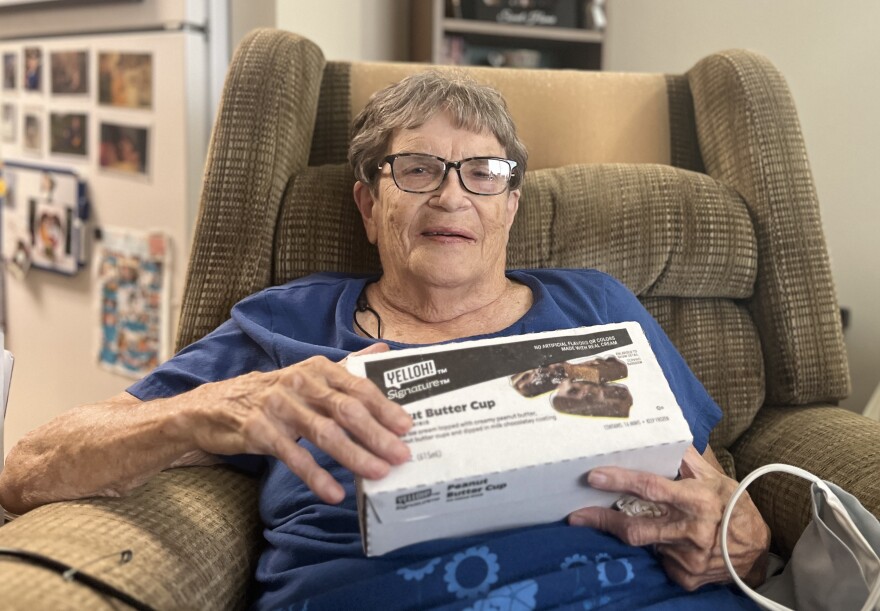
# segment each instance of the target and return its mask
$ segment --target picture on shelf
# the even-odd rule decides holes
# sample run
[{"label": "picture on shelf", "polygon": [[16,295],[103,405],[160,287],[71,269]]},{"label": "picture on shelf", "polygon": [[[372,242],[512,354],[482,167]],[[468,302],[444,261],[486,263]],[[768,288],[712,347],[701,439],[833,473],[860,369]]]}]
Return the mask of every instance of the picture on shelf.
[{"label": "picture on shelf", "polygon": [[24,90],[37,92],[42,91],[42,50],[37,47],[28,47],[24,49],[24,61],[23,86]]},{"label": "picture on shelf", "polygon": [[42,154],[42,117],[40,113],[26,111],[24,115],[23,142],[22,146],[25,151],[37,155]]},{"label": "picture on shelf", "polygon": [[50,53],[51,71],[51,93],[56,95],[77,94],[88,94],[88,53],[84,51],[62,51]]},{"label": "picture on shelf", "polygon": [[148,152],[149,130],[145,128],[106,123],[102,122],[100,126],[100,165],[104,168],[134,174],[146,175],[148,168],[147,164]]},{"label": "picture on shelf", "polygon": [[0,140],[7,143],[14,143],[16,138],[17,109],[14,104],[8,104],[4,103],[0,112]]},{"label": "picture on shelf", "polygon": [[16,89],[17,73],[17,53],[3,53],[3,72],[2,81],[4,90],[12,90]]},{"label": "picture on shelf", "polygon": [[99,103],[103,105],[143,109],[152,109],[153,71],[152,55],[148,53],[101,52],[98,59],[99,77]]},{"label": "picture on shelf", "polygon": [[506,24],[529,26],[561,27],[574,28],[578,27],[578,17],[580,0],[461,0],[460,13],[463,17]]},{"label": "picture on shelf", "polygon": [[83,113],[54,113],[50,114],[50,152],[59,154],[84,156],[88,154],[87,142],[88,124],[88,116]]},{"label": "picture on shelf", "polygon": [[607,0],[446,0],[444,14],[447,19],[484,21],[511,26],[582,29],[600,32],[606,28],[607,22],[605,7]]}]

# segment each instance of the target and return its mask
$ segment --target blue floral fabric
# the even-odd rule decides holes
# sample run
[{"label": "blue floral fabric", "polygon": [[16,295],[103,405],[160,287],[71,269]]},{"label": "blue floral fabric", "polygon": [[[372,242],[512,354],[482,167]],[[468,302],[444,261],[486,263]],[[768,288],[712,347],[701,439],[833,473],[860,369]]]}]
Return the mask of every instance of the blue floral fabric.
[{"label": "blue floral fabric", "polygon": [[[574,529],[561,524],[512,532],[482,542],[476,541],[459,551],[447,553],[409,564],[394,571],[334,589],[304,601],[274,608],[288,610],[312,609],[429,609],[487,611],[526,611],[536,609],[570,609],[707,608],[710,604],[721,609],[752,609],[751,603],[721,586],[706,587],[696,593],[687,593],[668,581],[651,554],[645,549],[629,548],[616,540],[587,529]],[[523,549],[531,550],[525,562]],[[597,548],[608,551],[594,553]]]},{"label": "blue floral fabric", "polygon": [[407,609],[482,610],[571,609],[755,609],[751,602],[725,586],[709,586],[690,594],[671,582],[649,548],[634,548],[605,533],[560,522],[469,537],[424,542],[379,557],[365,558],[361,550],[352,474],[314,446],[303,443],[346,489],[346,500],[338,506],[324,505],[301,483],[280,474],[285,470],[272,466],[264,484],[261,512],[267,522],[266,536],[268,544],[256,572],[261,594],[254,608],[271,610],[378,609],[391,611]]},{"label": "blue floral fabric", "polygon": [[[431,541],[369,559],[362,554],[352,474],[307,441],[299,442],[345,487],[346,499],[339,505],[324,504],[284,465],[271,457],[249,456],[226,457],[233,466],[262,476],[260,507],[266,545],[257,566],[253,609],[294,611],[326,609],[456,609],[488,610],[648,608],[652,609],[755,608],[726,586],[709,586],[690,594],[668,580],[656,557],[646,548],[634,548],[593,529],[570,527],[561,522],[470,537]],[[144,400],[176,395],[207,382],[225,379],[250,371],[271,371],[319,354],[335,361],[374,342],[355,333],[351,325],[358,295],[370,278],[321,273],[255,294],[234,306],[231,319],[128,389],[131,394]],[[531,270],[509,272],[507,276],[532,288],[534,301],[530,310],[512,326],[484,338],[634,320],[640,322],[692,430],[695,447],[702,452],[720,412],[658,325],[624,286],[605,274],[591,270]],[[405,345],[387,341],[394,350]]]}]

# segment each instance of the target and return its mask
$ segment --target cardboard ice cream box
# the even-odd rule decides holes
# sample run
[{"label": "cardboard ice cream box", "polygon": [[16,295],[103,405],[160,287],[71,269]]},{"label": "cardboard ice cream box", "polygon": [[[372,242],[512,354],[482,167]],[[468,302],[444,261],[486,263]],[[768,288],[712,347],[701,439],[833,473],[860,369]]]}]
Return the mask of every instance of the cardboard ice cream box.
[{"label": "cardboard ice cream box", "polygon": [[413,458],[379,480],[358,479],[358,506],[365,553],[374,556],[429,539],[469,535],[560,520],[582,506],[611,505],[620,495],[594,489],[586,485],[585,476],[594,467],[614,465],[675,477],[686,448],[693,442],[690,429],[638,322],[614,324],[415,348],[348,358],[348,370],[373,380],[388,398],[401,404],[413,416],[414,426],[405,437]]}]

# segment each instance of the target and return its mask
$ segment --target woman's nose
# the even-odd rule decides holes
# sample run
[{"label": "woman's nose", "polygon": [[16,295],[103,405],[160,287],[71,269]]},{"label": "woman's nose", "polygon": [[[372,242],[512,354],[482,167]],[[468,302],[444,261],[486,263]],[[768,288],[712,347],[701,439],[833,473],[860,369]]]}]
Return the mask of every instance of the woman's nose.
[{"label": "woman's nose", "polygon": [[449,172],[437,191],[438,197],[431,200],[444,209],[451,210],[455,210],[466,207],[470,205],[470,193],[464,189],[460,177],[459,171],[455,168],[450,168]]}]

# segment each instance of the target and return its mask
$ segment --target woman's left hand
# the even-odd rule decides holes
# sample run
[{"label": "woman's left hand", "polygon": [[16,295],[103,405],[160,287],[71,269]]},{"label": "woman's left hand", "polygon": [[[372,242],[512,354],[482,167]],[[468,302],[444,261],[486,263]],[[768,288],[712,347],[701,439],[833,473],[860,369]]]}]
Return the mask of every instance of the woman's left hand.
[{"label": "woman's left hand", "polygon": [[[725,475],[692,447],[684,455],[680,471],[681,479],[673,481],[658,475],[615,467],[596,468],[589,473],[588,482],[593,488],[630,494],[658,505],[661,511],[660,517],[630,516],[617,510],[601,507],[589,507],[573,512],[569,517],[570,525],[591,527],[613,534],[628,544],[635,546],[654,545],[670,578],[690,592],[708,583],[731,581],[721,553],[720,524],[727,503],[738,483]],[[770,536],[769,528],[746,492],[738,501],[729,524],[728,547],[737,574],[753,587],[764,581]],[[706,456],[717,464],[711,449],[707,448]]]}]

